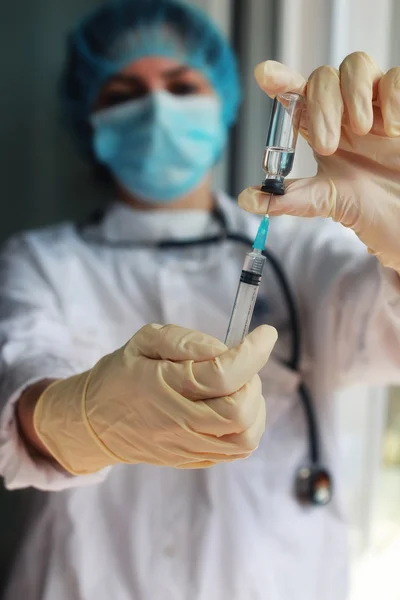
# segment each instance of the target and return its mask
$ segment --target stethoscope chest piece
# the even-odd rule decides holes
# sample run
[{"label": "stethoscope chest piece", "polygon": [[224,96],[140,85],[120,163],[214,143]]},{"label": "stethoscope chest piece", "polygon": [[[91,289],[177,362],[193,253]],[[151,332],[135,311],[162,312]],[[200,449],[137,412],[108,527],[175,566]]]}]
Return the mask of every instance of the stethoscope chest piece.
[{"label": "stethoscope chest piece", "polygon": [[332,480],[331,476],[327,470],[316,465],[308,467],[301,467],[297,472],[295,484],[295,492],[296,496],[301,503],[316,506],[324,506],[330,502],[332,495]]}]

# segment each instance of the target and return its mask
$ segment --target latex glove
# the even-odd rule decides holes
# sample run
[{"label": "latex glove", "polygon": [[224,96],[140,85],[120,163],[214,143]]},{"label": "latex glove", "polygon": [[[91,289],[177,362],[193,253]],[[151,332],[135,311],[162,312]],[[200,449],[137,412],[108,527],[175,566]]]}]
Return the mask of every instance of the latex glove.
[{"label": "latex glove", "polygon": [[[317,177],[288,181],[285,195],[272,198],[269,210],[270,215],[286,214],[307,217],[329,217],[352,229],[384,265],[400,272],[400,68],[394,68],[383,74],[370,57],[363,53],[357,52],[346,57],[338,70],[325,65],[314,71],[307,81],[299,74],[276,62],[268,61],[257,66],[255,72],[258,84],[271,97],[286,91],[298,92],[306,96],[306,109],[303,113],[301,132],[313,149],[318,166]],[[240,206],[251,212],[265,214],[269,196],[255,187],[244,190],[239,199]]]},{"label": "latex glove", "polygon": [[38,436],[55,459],[68,471],[74,474],[89,474],[116,463],[144,463],[185,468],[197,468],[245,457],[257,448],[265,427],[265,405],[257,372],[265,365],[277,338],[276,330],[267,326],[262,326],[253,331],[239,347],[228,350],[223,343],[208,335],[171,325],[163,327],[155,324],[143,327],[125,346],[100,360],[90,371],[50,385],[39,399],[34,412],[34,425]]}]

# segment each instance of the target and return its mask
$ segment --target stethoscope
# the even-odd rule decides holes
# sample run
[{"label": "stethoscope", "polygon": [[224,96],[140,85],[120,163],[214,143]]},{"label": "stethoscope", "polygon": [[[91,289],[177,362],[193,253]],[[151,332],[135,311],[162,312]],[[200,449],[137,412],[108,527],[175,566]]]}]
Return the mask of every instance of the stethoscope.
[{"label": "stethoscope", "polygon": [[[294,486],[294,494],[301,504],[320,506],[326,505],[332,497],[333,485],[332,477],[328,469],[321,464],[320,442],[317,419],[311,394],[302,380],[298,386],[298,392],[306,420],[309,451],[308,462],[296,471]],[[253,243],[252,239],[243,235],[230,232],[224,214],[217,208],[214,214],[221,227],[221,232],[214,236],[184,240],[165,240],[154,243],[147,243],[127,241],[112,241],[103,239],[84,231],[87,225],[101,222],[104,215],[104,211],[99,212],[82,227],[77,228],[80,235],[84,237],[85,241],[93,244],[123,249],[141,248],[145,247],[161,250],[179,249],[216,244],[226,241],[231,241],[251,247]],[[265,249],[263,253],[275,276],[287,306],[292,337],[291,351],[289,360],[282,362],[286,367],[295,372],[300,372],[300,355],[301,343],[300,322],[295,300],[286,276],[278,260],[269,249]]]}]

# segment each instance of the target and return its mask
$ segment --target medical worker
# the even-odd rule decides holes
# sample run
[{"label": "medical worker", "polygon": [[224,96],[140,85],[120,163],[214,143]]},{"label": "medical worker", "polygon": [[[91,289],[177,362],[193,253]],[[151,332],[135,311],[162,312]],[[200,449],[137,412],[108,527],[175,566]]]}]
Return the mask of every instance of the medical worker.
[{"label": "medical worker", "polygon": [[[286,234],[279,218],[272,222],[269,244],[290,282],[300,314],[303,339],[301,367],[297,373],[286,367],[291,335],[288,312],[273,272],[267,271],[252,332],[240,347],[229,350],[222,344],[246,248],[225,234],[253,237],[260,220],[249,213],[263,213],[268,198],[255,188],[243,192],[238,204],[211,187],[211,169],[223,151],[228,132],[237,115],[239,91],[234,58],[225,41],[201,12],[172,0],[131,0],[110,3],[85,19],[70,36],[62,89],[65,115],[83,153],[110,181],[110,202],[102,216],[79,229],[72,222],[14,236],[2,249],[0,282],[1,401],[0,467],[8,489],[32,487],[51,492],[27,531],[5,596],[6,600],[334,600],[346,598],[347,562],[346,521],[341,499],[333,399],[337,386],[354,383],[400,381],[400,69],[383,73],[363,52],[347,56],[339,70],[321,66],[308,79],[271,60],[256,67],[256,80],[269,96],[296,90],[307,97],[302,132],[316,153],[319,174],[313,178],[289,183],[285,197],[272,200],[270,213],[322,218],[301,220],[294,236]],[[308,446],[305,418],[297,390],[302,380],[312,393],[320,429],[323,459],[337,482],[332,502],[324,507],[301,506],[293,493],[294,473],[307,460]]]}]

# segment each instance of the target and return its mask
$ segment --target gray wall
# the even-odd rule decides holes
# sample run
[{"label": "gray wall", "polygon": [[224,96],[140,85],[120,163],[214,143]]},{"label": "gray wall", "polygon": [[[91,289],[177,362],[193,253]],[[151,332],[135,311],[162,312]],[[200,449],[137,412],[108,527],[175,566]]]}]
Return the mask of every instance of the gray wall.
[{"label": "gray wall", "polygon": [[276,59],[277,40],[276,35],[279,6],[279,0],[235,0],[234,5],[234,14],[235,44],[239,61],[242,83],[244,91],[243,100],[231,150],[230,179],[229,191],[235,197],[246,187],[252,185],[260,185],[263,180],[262,162],[269,119],[272,103],[260,89],[255,80],[253,72],[256,65],[267,59]]},{"label": "gray wall", "polygon": [[56,87],[63,56],[65,34],[85,8],[97,5],[99,0],[69,0],[65,3],[52,0],[21,0],[2,4],[0,27],[1,52],[0,107],[0,172],[2,203],[2,216],[0,220],[0,239],[19,229],[40,226],[61,218],[76,217],[88,212],[95,201],[88,171],[72,150],[72,143],[61,127],[58,113]]}]

